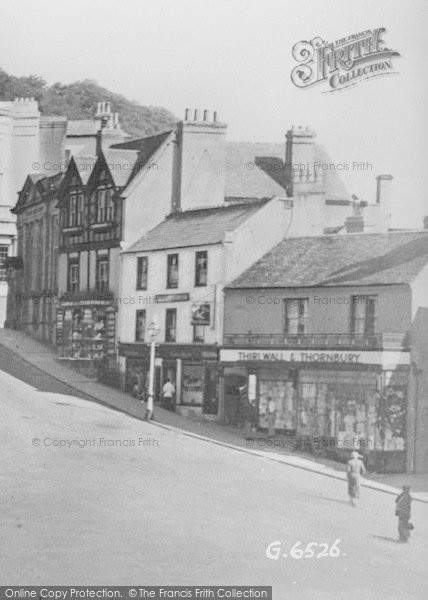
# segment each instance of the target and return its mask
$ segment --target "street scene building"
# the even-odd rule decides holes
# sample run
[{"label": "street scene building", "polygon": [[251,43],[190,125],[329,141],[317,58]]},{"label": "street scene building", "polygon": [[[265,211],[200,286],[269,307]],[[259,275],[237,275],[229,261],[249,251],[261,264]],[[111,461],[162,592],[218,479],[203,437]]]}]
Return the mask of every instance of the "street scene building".
[{"label": "street scene building", "polygon": [[267,405],[270,398],[275,404],[275,429],[303,440],[334,440],[331,455],[349,454],[351,448],[369,454],[369,463],[375,470],[397,472],[406,470],[424,472],[427,468],[426,438],[428,422],[422,381],[423,365],[421,358],[427,353],[426,292],[428,281],[428,231],[396,232],[381,234],[357,234],[285,239],[225,288],[224,345],[220,352],[224,387],[225,414],[232,420],[239,411],[239,386],[246,385],[257,408],[257,427],[266,428]]},{"label": "street scene building", "polygon": [[[151,175],[165,191],[165,177],[172,181],[170,215],[123,252],[119,314],[119,366],[125,377],[125,389],[131,392],[137,380],[144,387],[149,371],[148,325],[155,319],[159,323],[156,377],[156,396],[160,398],[163,384],[169,379],[176,388],[175,409],[182,413],[223,420],[224,416],[217,368],[218,352],[223,336],[223,287],[287,235],[320,234],[334,226],[343,230],[347,218],[352,220],[355,207],[337,174],[313,168],[328,158],[326,151],[315,142],[316,134],[307,128],[291,129],[286,136],[286,146],[226,143],[226,126],[206,112],[187,110],[183,121],[178,124],[175,144],[164,150],[176,153],[169,162],[173,171],[157,170]],[[140,209],[140,223],[144,224],[143,211],[159,210],[163,199],[151,195]],[[379,226],[376,211],[381,206],[376,203],[372,226]]]},{"label": "street scene building", "polygon": [[3,327],[6,318],[8,288],[6,258],[15,256],[17,251],[17,241],[16,218],[11,209],[16,205],[18,192],[22,189],[28,174],[34,173],[34,183],[39,178],[41,173],[52,175],[59,172],[64,154],[64,140],[67,124],[65,117],[55,117],[41,116],[37,102],[32,98],[18,98],[13,102],[0,102],[0,327]]},{"label": "street scene building", "polygon": [[[268,400],[275,401],[275,431],[304,440],[327,438],[336,440],[335,456],[346,457],[352,444],[369,455],[374,467],[382,472],[426,469],[425,425],[421,361],[426,352],[422,333],[425,303],[422,288],[426,232],[391,232],[390,175],[377,175],[373,202],[350,196],[336,171],[331,169],[329,155],[307,126],[289,129],[284,145],[226,142],[227,126],[207,111],[187,110],[175,129],[148,138],[128,139],[109,103],[99,102],[94,121],[67,122],[61,117],[48,119],[52,140],[49,163],[57,167],[56,172],[28,174],[13,212],[17,217],[17,256],[9,261],[8,325],[54,344],[59,359],[128,392],[147,397],[150,366],[150,332],[155,327],[156,347],[154,397],[161,402],[164,382],[171,381],[175,394],[170,408],[183,415],[235,425],[243,424],[243,389],[257,413],[253,426],[263,431],[267,426]],[[404,273],[400,255],[406,250],[415,268]],[[324,301],[329,293],[330,301],[345,300],[333,308]]]},{"label": "street scene building", "polygon": [[26,156],[23,145],[22,152],[17,151],[14,161],[20,166],[22,179],[17,175],[12,185],[17,186],[18,200],[15,205],[13,194],[13,208],[9,210],[11,221],[16,214],[16,222],[17,248],[8,264],[9,289],[6,319],[6,326],[23,330],[45,341],[54,343],[56,338],[56,310],[58,299],[59,210],[58,205],[61,196],[63,183],[68,183],[71,170],[81,182],[87,182],[97,157],[103,146],[124,141],[129,137],[120,127],[117,113],[112,113],[110,103],[99,101],[94,119],[69,121],[64,117],[40,117],[36,101],[23,101],[14,102],[28,122],[28,112],[31,108],[32,121],[39,125],[38,145],[30,156]]}]

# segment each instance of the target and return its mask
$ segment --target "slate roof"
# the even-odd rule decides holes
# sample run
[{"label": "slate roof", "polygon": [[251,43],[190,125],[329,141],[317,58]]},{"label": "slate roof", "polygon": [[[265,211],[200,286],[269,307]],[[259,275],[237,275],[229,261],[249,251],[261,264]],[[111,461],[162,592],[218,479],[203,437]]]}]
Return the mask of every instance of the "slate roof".
[{"label": "slate roof", "polygon": [[138,151],[139,154],[138,161],[143,166],[167,138],[171,133],[171,131],[167,131],[160,134],[116,144],[109,147],[112,149],[122,149]]},{"label": "slate roof", "polygon": [[225,236],[225,232],[234,230],[262,207],[269,200],[265,199],[253,202],[222,206],[218,207],[192,210],[171,214],[161,223],[141,238],[129,248],[127,252],[135,252],[170,249],[190,246],[209,245],[221,242]]},{"label": "slate roof", "polygon": [[399,232],[380,234],[358,234],[287,239],[282,241],[274,248],[230,284],[227,288],[287,288],[306,287],[405,284],[411,282],[428,262],[428,231]]},{"label": "slate roof", "polygon": [[[263,143],[228,142],[226,149],[226,197],[249,197],[284,196],[290,179],[289,174],[285,167],[285,144]],[[325,200],[350,200],[349,195],[338,173],[334,170],[323,170]],[[324,147],[318,144],[314,144],[314,162],[325,164],[333,163]]]},{"label": "slate roof", "polygon": [[95,165],[97,158],[96,156],[88,155],[87,156],[83,155],[73,156],[73,158],[82,181],[82,185],[86,185]]},{"label": "slate roof", "polygon": [[[225,196],[245,198],[249,197],[284,196],[286,184],[284,177],[285,172],[282,162],[285,156],[285,144],[252,143],[240,142],[227,142],[226,153]],[[264,157],[265,169],[256,164],[257,157]]]},{"label": "slate roof", "polygon": [[102,151],[107,163],[114,182],[117,187],[122,187],[126,185],[130,179],[133,173],[135,165],[138,159],[138,153],[136,150],[122,149],[114,149],[108,148]]}]

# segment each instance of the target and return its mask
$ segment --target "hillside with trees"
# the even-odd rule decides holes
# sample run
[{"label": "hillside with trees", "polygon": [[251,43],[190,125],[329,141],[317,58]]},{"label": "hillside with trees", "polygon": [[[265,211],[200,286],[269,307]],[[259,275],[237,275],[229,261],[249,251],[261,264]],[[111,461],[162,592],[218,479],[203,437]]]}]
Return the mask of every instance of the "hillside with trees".
[{"label": "hillside with trees", "polygon": [[50,86],[39,76],[33,75],[18,77],[13,76],[0,69],[0,100],[12,100],[17,97],[33,97],[38,101],[40,110],[43,115],[61,115],[66,116],[70,119],[86,119],[93,118],[97,103],[102,100],[111,102],[112,109],[120,114],[120,121],[123,129],[134,137],[143,137],[164,131],[173,127],[177,120],[172,113],[162,107],[144,106],[121,95],[110,91],[100,86],[94,80],[87,80],[79,81],[69,84],[56,83]]}]

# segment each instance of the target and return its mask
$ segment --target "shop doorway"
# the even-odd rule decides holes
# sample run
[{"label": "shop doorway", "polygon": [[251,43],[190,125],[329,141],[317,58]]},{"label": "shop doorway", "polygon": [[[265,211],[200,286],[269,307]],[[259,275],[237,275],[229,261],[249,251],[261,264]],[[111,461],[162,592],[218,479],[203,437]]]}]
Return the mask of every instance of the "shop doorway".
[{"label": "shop doorway", "polygon": [[236,374],[225,374],[225,418],[226,424],[237,425],[241,423],[240,406],[240,393],[239,389],[247,384],[247,376]]}]

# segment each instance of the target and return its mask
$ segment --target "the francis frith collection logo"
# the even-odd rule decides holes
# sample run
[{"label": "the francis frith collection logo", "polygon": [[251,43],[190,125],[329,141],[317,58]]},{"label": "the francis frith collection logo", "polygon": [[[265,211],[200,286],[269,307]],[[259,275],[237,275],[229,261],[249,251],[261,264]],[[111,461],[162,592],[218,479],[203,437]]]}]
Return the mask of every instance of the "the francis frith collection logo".
[{"label": "the francis frith collection logo", "polygon": [[334,42],[326,42],[320,37],[316,37],[309,41],[302,41],[295,44],[292,49],[293,58],[299,63],[291,72],[291,80],[297,87],[306,88],[322,82],[328,83],[330,89],[325,91],[332,92],[347,88],[367,79],[395,73],[392,60],[401,55],[397,52],[386,47],[382,36],[386,32],[385,28],[378,28],[347,36]]}]

